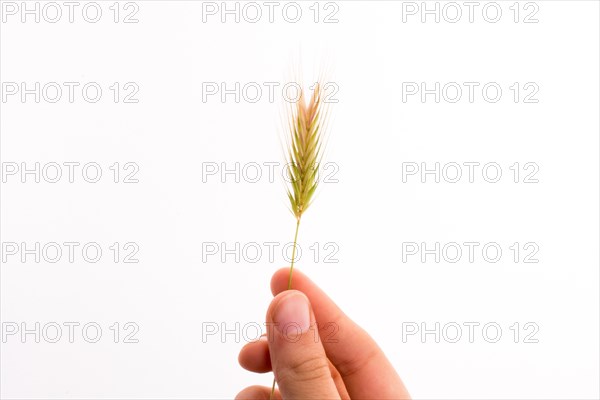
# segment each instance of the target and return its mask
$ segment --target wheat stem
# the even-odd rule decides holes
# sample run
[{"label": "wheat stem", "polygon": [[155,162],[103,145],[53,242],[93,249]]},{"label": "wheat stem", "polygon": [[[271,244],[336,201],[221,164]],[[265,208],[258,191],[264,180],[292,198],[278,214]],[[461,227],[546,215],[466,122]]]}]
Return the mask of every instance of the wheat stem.
[{"label": "wheat stem", "polygon": [[297,241],[298,234],[300,223],[301,218],[298,218],[297,221],[294,239],[294,242],[292,254],[291,263],[288,282],[288,290],[290,290],[292,286],[292,280],[294,265],[296,253]]},{"label": "wheat stem", "polygon": [[[292,281],[293,271],[296,253],[297,241],[300,223],[301,218],[297,218],[297,222],[295,231],[293,247],[291,261],[290,271],[289,273],[288,286],[287,290],[291,290],[292,285]],[[274,377],[272,387],[269,399],[272,400],[275,388],[276,383],[276,379]]]},{"label": "wheat stem", "polygon": [[273,399],[273,395],[275,390],[276,381],[274,377],[272,387],[270,395],[269,400],[272,400]]}]

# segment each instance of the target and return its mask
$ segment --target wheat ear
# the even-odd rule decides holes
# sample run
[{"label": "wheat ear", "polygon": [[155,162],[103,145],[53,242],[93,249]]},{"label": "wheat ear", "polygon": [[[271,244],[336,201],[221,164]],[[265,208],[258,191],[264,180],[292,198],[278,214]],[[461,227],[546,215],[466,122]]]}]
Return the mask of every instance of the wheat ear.
[{"label": "wheat ear", "polygon": [[301,91],[298,101],[291,107],[288,119],[287,164],[289,175],[289,181],[287,192],[290,203],[290,209],[296,220],[296,231],[294,237],[294,243],[288,283],[288,290],[291,288],[297,238],[301,217],[311,204],[313,197],[318,185],[318,176],[322,150],[323,138],[323,122],[326,115],[323,105],[321,87],[321,83],[316,83],[310,100],[306,103],[303,91]]}]

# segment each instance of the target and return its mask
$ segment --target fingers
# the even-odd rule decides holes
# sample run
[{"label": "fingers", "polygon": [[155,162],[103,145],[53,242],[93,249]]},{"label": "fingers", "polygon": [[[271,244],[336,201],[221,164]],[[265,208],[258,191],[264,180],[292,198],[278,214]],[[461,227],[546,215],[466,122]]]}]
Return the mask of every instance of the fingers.
[{"label": "fingers", "polygon": [[[271,389],[263,386],[251,386],[243,390],[236,396],[235,400],[270,400]],[[280,391],[276,389],[273,395],[272,399],[277,400],[281,400],[281,396]]]},{"label": "fingers", "polygon": [[[328,331],[321,333],[323,337],[327,336],[330,340],[323,340],[322,344],[328,357],[339,372],[351,398],[358,398],[397,399],[410,397],[400,378],[379,347],[368,334],[345,315],[332,300],[307,277],[295,268],[293,276],[292,287],[306,295],[311,303],[319,328]],[[287,290],[289,274],[289,269],[285,268],[276,272],[271,281],[271,289],[274,295],[278,296]]]},{"label": "fingers", "polygon": [[[269,372],[272,370],[267,338],[266,336],[261,336],[260,340],[248,343],[241,349],[239,356],[239,362],[242,367],[252,372],[261,373]],[[350,399],[340,374],[330,361],[328,360],[331,375],[341,399]]]},{"label": "fingers", "polygon": [[294,290],[281,293],[274,298],[267,312],[267,332],[271,363],[280,392],[284,399],[339,399],[340,397],[330,371],[329,363],[322,345],[315,330],[315,319],[308,298],[302,293]]},{"label": "fingers", "polygon": [[334,382],[339,395],[342,400],[350,400],[350,397],[340,374],[330,360],[328,360],[331,376]]},{"label": "fingers", "polygon": [[[340,396],[344,399],[351,397],[365,398],[369,397],[386,398],[410,398],[400,379],[389,362],[375,343],[364,331],[350,320],[318,287],[299,271],[294,271],[293,287],[307,294],[314,309],[312,318],[316,317],[321,329],[329,323],[329,327],[335,327],[335,333],[332,337],[332,329],[324,329],[328,332],[321,332],[321,337],[325,339],[323,343],[327,356],[333,363],[329,362],[330,374]],[[245,368],[254,372],[267,372],[271,370],[271,362],[268,339],[264,338],[248,344],[240,351],[239,362]],[[274,296],[287,289],[289,269],[285,268],[277,272],[272,279],[271,286]],[[310,332],[312,336],[316,335],[314,326]],[[275,300],[268,311],[274,308]],[[291,327],[291,333],[295,333],[295,328]],[[267,395],[271,394],[269,387]]]},{"label": "fingers", "polygon": [[270,372],[272,370],[267,340],[267,336],[263,335],[256,341],[248,343],[243,347],[239,354],[238,359],[239,362],[242,367],[250,371],[260,373]]}]

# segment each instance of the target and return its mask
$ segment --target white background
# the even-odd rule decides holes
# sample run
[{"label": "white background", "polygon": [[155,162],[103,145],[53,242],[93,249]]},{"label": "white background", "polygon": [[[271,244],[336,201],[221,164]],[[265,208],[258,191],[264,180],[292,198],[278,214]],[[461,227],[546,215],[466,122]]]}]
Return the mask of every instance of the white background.
[{"label": "white background", "polygon": [[[104,251],[99,263],[84,262],[80,246],[73,264],[65,256],[56,264],[8,254],[1,268],[1,316],[3,328],[79,322],[72,344],[65,327],[59,343],[11,334],[1,345],[1,394],[3,398],[231,398],[247,384],[271,384],[272,374],[252,375],[237,365],[237,353],[252,330],[201,339],[207,322],[235,330],[235,324],[261,324],[271,297],[268,284],[273,271],[285,265],[280,246],[292,240],[294,224],[279,174],[272,184],[265,175],[256,183],[215,175],[202,180],[203,163],[284,163],[279,142],[281,88],[272,103],[265,92],[256,103],[215,95],[203,102],[203,83],[287,83],[293,69],[300,69],[307,85],[324,66],[329,69],[328,81],[338,85],[326,161],[337,164],[336,183],[323,183],[313,207],[305,214],[299,237],[304,255],[297,264],[381,344],[415,398],[587,398],[599,398],[598,152],[599,148],[599,7],[596,1],[538,1],[532,6],[519,3],[519,22],[515,23],[513,1],[497,3],[503,12],[497,24],[484,20],[481,2],[469,23],[467,7],[459,3],[464,16],[456,23],[404,14],[402,2],[337,1],[336,24],[322,21],[336,7],[322,10],[316,24],[311,2],[302,2],[302,19],[294,24],[282,18],[282,2],[269,23],[266,6],[258,23],[209,15],[203,24],[202,1],[138,1],[137,23],[121,23],[132,8],[120,2],[119,23],[113,23],[112,2],[100,2],[103,13],[99,23],[87,23],[82,17],[83,1],[69,24],[66,6],[58,23],[2,13],[0,81],[21,83],[78,82],[73,104],[65,92],[58,103],[13,95],[1,102],[1,156],[4,172],[10,163],[98,162],[104,174],[98,184],[86,183],[79,168],[74,182],[36,183],[31,174],[23,184],[19,174],[6,177],[1,194],[2,243],[97,242]],[[402,175],[403,163],[481,163],[471,184],[465,175],[458,183]],[[465,253],[457,263],[402,254],[405,243],[480,242],[472,264]],[[403,102],[403,83],[479,82],[472,104],[465,89],[458,103],[415,95]],[[259,262],[203,255],[203,243],[281,243],[271,263],[265,249]],[[479,322],[472,344],[465,327],[458,343],[413,335],[402,341],[403,325]],[[109,245],[135,241],[139,263],[114,263]],[[136,162],[138,183],[114,183],[110,164]],[[136,103],[113,102],[112,83],[137,83]],[[536,163],[538,183],[513,182],[512,164]],[[91,321],[102,326],[103,337],[94,344],[84,341],[80,327]],[[501,181],[489,184],[481,175],[481,166],[492,161],[502,166]],[[80,88],[91,81],[104,88],[98,103],[84,101]],[[502,248],[502,258],[494,264],[482,258],[481,246],[492,241]],[[481,86],[495,81],[504,91],[496,104],[482,98]],[[480,327],[493,321],[503,329],[498,343],[486,342]],[[136,343],[123,343],[124,323],[137,323]],[[537,263],[523,263],[528,241],[538,246]],[[537,84],[536,103],[525,103],[523,84]],[[524,343],[526,322],[537,324],[536,343]],[[328,241],[338,246],[337,263],[324,262]],[[120,343],[113,343],[112,324],[121,323]],[[517,241],[522,246],[517,263],[509,247]],[[517,81],[522,89],[516,104],[510,87]],[[321,250],[316,263],[309,247],[317,241]],[[523,18],[537,8],[536,23],[524,23]],[[519,343],[514,343],[514,322],[520,323]]]}]

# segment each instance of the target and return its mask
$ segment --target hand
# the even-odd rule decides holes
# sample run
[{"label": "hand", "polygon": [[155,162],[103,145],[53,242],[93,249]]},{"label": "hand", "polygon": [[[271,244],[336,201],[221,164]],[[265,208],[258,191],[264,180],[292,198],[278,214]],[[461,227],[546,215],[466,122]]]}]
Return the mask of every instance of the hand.
[{"label": "hand", "polygon": [[[276,399],[410,399],[409,395],[400,378],[379,347],[368,334],[345,315],[326,294],[296,268],[293,274],[293,290],[287,290],[289,269],[281,269],[272,277],[271,288],[274,298],[267,312],[267,335],[244,346],[239,355],[239,363],[247,370],[259,373],[273,371],[279,386],[272,398]],[[236,399],[269,399],[271,387],[251,386],[239,393]],[[316,327],[322,330],[321,335],[316,335]],[[334,336],[332,326],[337,329]]]}]

